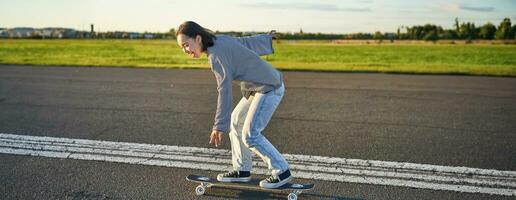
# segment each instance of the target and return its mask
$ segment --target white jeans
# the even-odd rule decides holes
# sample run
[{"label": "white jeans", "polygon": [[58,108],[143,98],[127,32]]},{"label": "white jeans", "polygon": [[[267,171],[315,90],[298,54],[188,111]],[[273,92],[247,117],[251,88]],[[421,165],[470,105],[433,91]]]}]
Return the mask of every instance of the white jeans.
[{"label": "white jeans", "polygon": [[233,170],[242,171],[251,171],[252,167],[252,156],[251,151],[255,153],[263,159],[267,164],[272,175],[277,175],[287,170],[289,166],[287,162],[284,158],[278,151],[261,133],[266,127],[283,96],[285,89],[283,83],[282,86],[265,94],[257,93],[247,99],[243,97],[232,112],[231,119],[231,129],[229,135],[231,142]]}]

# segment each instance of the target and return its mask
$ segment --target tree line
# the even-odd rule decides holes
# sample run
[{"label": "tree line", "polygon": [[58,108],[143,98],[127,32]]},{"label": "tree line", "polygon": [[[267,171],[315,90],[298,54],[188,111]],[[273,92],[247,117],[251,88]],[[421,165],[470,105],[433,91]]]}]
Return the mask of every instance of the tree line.
[{"label": "tree line", "polygon": [[349,39],[360,39],[391,40],[424,40],[428,41],[445,40],[474,40],[478,39],[491,40],[512,40],[516,39],[516,25],[512,25],[510,19],[506,18],[497,26],[489,22],[481,26],[477,26],[471,22],[467,22],[459,23],[459,21],[456,17],[454,27],[450,29],[445,29],[438,25],[430,24],[411,26],[400,26],[395,33],[387,32],[383,33],[379,31],[372,33],[333,34],[313,33],[303,33],[301,29],[299,33],[285,33],[280,37],[283,39],[312,39],[316,40]]}]

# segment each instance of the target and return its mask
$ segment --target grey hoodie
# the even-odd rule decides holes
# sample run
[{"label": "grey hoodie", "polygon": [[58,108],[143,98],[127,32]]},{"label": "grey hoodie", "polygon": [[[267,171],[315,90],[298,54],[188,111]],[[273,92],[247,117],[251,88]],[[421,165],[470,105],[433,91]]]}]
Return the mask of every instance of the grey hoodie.
[{"label": "grey hoodie", "polygon": [[213,130],[220,131],[226,133],[229,131],[229,126],[231,118],[232,106],[232,81],[240,81],[242,93],[255,92],[266,93],[279,87],[283,84],[282,74],[270,64],[258,56],[275,53],[272,46],[272,37],[266,34],[252,36],[235,38],[230,36],[222,35],[217,35],[213,45],[207,49],[209,63],[217,81],[218,101]]}]

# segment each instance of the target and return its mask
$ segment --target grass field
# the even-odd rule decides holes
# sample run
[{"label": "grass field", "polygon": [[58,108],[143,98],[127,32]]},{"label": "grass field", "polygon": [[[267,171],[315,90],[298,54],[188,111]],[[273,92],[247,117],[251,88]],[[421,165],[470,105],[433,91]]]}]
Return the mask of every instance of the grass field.
[{"label": "grass field", "polygon": [[[479,45],[387,44],[371,44],[367,45],[355,44],[335,44],[328,42],[295,42],[283,41],[278,44],[274,44],[276,54],[262,57],[279,69],[288,70],[332,71],[357,72],[409,73],[424,74],[464,74],[475,75],[516,76],[516,45]],[[178,68],[209,68],[206,58],[193,59],[184,54],[174,40],[0,40],[0,64],[56,65],[103,66],[163,67]]]}]

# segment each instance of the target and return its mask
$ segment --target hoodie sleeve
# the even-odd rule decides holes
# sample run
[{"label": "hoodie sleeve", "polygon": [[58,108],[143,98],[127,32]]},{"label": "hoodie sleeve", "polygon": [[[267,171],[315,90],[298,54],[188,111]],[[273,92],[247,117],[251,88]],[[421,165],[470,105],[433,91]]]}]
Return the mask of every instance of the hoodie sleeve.
[{"label": "hoodie sleeve", "polygon": [[268,34],[260,34],[258,35],[249,36],[243,37],[238,37],[237,40],[242,44],[252,51],[259,55],[259,56],[273,54],[274,50],[272,44],[272,36]]},{"label": "hoodie sleeve", "polygon": [[232,77],[231,73],[228,68],[228,63],[221,59],[216,56],[209,56],[209,60],[211,65],[212,72],[214,73],[217,83],[218,99],[217,107],[215,116],[213,130],[222,131],[220,132],[228,133],[231,116],[232,96]]}]

